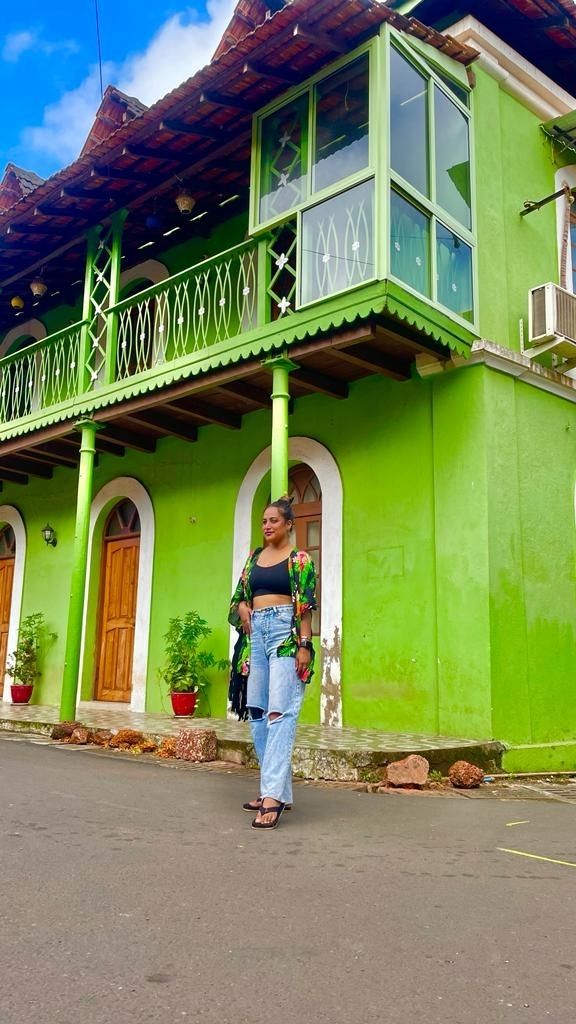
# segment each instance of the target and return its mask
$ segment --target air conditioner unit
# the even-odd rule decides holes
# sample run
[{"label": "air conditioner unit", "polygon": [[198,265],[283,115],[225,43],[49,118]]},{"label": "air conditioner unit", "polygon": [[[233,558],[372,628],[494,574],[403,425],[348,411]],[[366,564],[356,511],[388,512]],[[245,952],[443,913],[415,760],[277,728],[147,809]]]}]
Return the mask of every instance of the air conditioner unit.
[{"label": "air conditioner unit", "polygon": [[529,341],[524,353],[532,358],[550,350],[563,359],[573,359],[576,355],[576,295],[553,283],[548,283],[529,290]]}]

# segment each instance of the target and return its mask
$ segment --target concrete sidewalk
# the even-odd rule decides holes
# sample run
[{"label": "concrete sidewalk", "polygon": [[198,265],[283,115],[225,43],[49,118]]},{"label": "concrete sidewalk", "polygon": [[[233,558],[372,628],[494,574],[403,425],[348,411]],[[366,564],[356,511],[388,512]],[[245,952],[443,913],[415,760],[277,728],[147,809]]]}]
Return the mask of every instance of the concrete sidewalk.
[{"label": "concrete sidewalk", "polygon": [[[505,747],[500,742],[436,736],[403,734],[348,728],[339,729],[314,725],[299,725],[294,756],[294,774],[302,778],[344,781],[370,781],[379,779],[384,765],[412,753],[423,754],[429,761],[432,769],[446,772],[452,763],[461,758],[471,761],[488,771],[493,771],[500,766]],[[157,740],[178,734],[184,728],[210,728],[216,731],[218,739],[218,757],[223,760],[252,767],[257,767],[247,724],[227,719],[176,718],[161,714],[135,713],[124,705],[96,702],[85,702],[79,704],[77,718],[89,727],[116,730],[123,728],[137,729]],[[17,705],[0,702],[0,731],[19,731],[47,735],[59,718],[57,706]]]}]

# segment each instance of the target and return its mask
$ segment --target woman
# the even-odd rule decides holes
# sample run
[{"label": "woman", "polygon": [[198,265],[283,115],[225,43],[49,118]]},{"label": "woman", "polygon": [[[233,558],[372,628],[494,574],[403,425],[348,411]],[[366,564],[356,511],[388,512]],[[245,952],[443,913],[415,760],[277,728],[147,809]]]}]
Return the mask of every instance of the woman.
[{"label": "woman", "polygon": [[256,549],[248,558],[232,599],[229,620],[232,625],[243,630],[244,638],[240,658],[248,674],[247,703],[253,741],[261,771],[261,794],[258,800],[244,804],[245,809],[257,812],[251,826],[258,829],[275,829],[285,807],[292,801],[291,761],[298,717],[304,696],[305,686],[312,676],[314,656],[312,641],[311,613],[316,608],[314,564],[306,552],[293,550],[289,537],[294,524],[290,499],[282,498],[266,506],[262,522],[265,547]]}]

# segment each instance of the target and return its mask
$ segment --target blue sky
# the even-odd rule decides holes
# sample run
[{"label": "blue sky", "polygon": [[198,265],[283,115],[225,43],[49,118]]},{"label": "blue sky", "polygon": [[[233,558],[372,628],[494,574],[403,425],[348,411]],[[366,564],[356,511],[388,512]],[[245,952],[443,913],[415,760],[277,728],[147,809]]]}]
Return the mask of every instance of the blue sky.
[{"label": "blue sky", "polygon": [[[6,4],[0,26],[0,172],[9,160],[46,177],[72,161],[78,155],[99,101],[99,85],[94,0],[29,0],[25,3]],[[104,87],[111,82],[149,105],[190,75],[209,59],[234,9],[234,0],[196,0],[192,3],[164,0],[99,0]]]}]

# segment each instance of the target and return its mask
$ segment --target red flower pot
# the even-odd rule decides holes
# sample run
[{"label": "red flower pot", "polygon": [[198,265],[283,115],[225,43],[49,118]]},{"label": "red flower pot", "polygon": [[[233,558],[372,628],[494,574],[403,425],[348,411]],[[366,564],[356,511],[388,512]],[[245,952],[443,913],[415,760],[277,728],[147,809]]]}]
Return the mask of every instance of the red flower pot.
[{"label": "red flower pot", "polygon": [[11,690],[12,702],[15,704],[27,704],[32,696],[33,689],[33,685],[29,684],[11,684]]},{"label": "red flower pot", "polygon": [[170,693],[173,712],[175,716],[194,716],[198,696],[197,692],[185,692],[183,693]]}]

